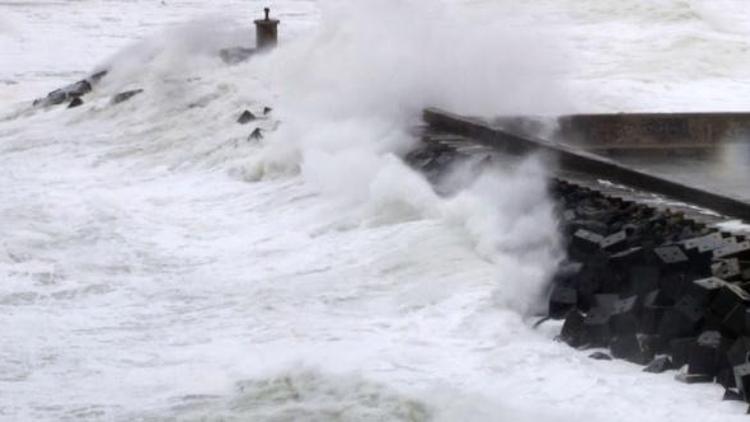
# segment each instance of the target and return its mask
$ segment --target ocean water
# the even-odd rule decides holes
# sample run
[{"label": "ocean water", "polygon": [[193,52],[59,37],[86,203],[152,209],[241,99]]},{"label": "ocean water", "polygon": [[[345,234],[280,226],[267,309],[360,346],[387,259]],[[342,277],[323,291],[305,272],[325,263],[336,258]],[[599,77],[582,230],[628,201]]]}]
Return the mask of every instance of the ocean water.
[{"label": "ocean water", "polygon": [[[599,362],[552,340],[558,327],[530,328],[543,302],[547,278],[561,256],[552,205],[545,193],[545,169],[532,157],[514,167],[488,170],[454,197],[440,197],[397,157],[412,146],[421,108],[430,105],[481,115],[590,111],[746,109],[750,100],[750,15],[742,1],[409,1],[277,1],[271,6],[282,20],[280,48],[236,66],[226,66],[215,55],[220,47],[254,44],[251,22],[266,4],[258,1],[28,0],[0,4],[0,421],[514,421],[565,420],[726,421],[745,419],[745,405],[721,402],[720,387],[676,384],[671,374],[651,375],[626,362]],[[32,109],[31,100],[104,67],[111,72],[79,108]],[[267,106],[274,110],[247,126],[235,123],[244,108],[259,114]],[[145,91],[124,104],[111,105],[111,95],[136,87]],[[263,140],[247,138],[255,127],[263,129]]]}]

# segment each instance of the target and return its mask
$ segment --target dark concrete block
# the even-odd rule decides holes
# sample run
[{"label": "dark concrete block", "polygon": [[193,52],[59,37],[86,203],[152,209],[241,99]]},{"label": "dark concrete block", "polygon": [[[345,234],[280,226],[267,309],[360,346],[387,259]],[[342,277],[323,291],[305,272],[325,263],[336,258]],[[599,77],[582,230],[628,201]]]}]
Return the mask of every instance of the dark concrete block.
[{"label": "dark concrete block", "polygon": [[252,121],[256,120],[256,116],[251,112],[248,110],[244,110],[238,118],[237,121],[240,124],[246,124]]},{"label": "dark concrete block", "polygon": [[686,292],[690,286],[690,281],[686,279],[686,275],[683,273],[665,273],[667,274],[662,274],[659,280],[659,288],[661,292],[675,302],[685,295]]},{"label": "dark concrete block", "polygon": [[674,305],[674,301],[666,295],[659,289],[654,289],[646,293],[643,297],[643,307],[669,307]]},{"label": "dark concrete block", "polygon": [[688,262],[688,258],[684,251],[679,246],[675,245],[668,246],[663,246],[654,248],[654,252],[657,257],[662,265],[667,266],[671,266],[685,264]]},{"label": "dark concrete block", "polygon": [[682,373],[675,376],[676,380],[687,384],[704,383],[713,383],[715,378],[714,376],[701,374],[690,374]]},{"label": "dark concrete block", "polygon": [[627,359],[640,353],[640,345],[634,333],[629,335],[614,336],[611,340],[609,346],[613,356],[619,359]]},{"label": "dark concrete block", "polygon": [[549,316],[553,318],[564,318],[568,312],[576,306],[578,293],[575,289],[558,285],[554,287],[549,302]]},{"label": "dark concrete block", "polygon": [[592,346],[604,347],[608,345],[611,334],[609,325],[610,321],[610,314],[605,310],[598,308],[592,308],[584,319],[584,323],[585,337]]},{"label": "dark concrete block", "polygon": [[718,331],[708,331],[701,334],[695,343],[691,344],[688,359],[688,374],[699,374],[716,376],[719,372],[721,361],[726,352],[726,341]]},{"label": "dark concrete block", "polygon": [[574,210],[565,210],[562,214],[562,220],[567,223],[574,221],[577,217],[577,216]]},{"label": "dark concrete block", "polygon": [[727,388],[722,398],[722,401],[743,401],[743,399],[742,395],[737,389],[731,388]]},{"label": "dark concrete block", "polygon": [[641,317],[639,323],[639,330],[637,331],[647,334],[657,334],[662,320],[664,316],[672,307],[647,306],[641,312]]},{"label": "dark concrete block", "polygon": [[580,312],[576,310],[571,310],[566,316],[565,321],[561,330],[560,339],[572,347],[579,347],[585,343],[584,315]]},{"label": "dark concrete block", "polygon": [[669,346],[671,358],[675,368],[680,368],[688,363],[689,354],[691,346],[698,340],[694,337],[687,337],[685,338],[677,338],[670,341]]},{"label": "dark concrete block", "polygon": [[742,274],[739,258],[731,258],[729,259],[720,259],[711,264],[711,271],[712,275],[721,279],[728,281],[740,279]]},{"label": "dark concrete block", "polygon": [[713,257],[717,259],[737,257],[746,258],[750,257],[750,241],[746,240],[739,242],[733,243],[729,243],[715,250],[714,251]]},{"label": "dark concrete block", "polygon": [[613,314],[616,315],[627,313],[631,313],[635,311],[635,307],[638,300],[638,296],[632,294],[632,296],[621,298],[616,301],[613,305]]},{"label": "dark concrete block", "polygon": [[717,316],[720,320],[725,329],[737,336],[744,334],[746,331],[746,317],[748,309],[750,305],[750,294],[744,291],[741,287],[727,283],[718,292],[714,297],[710,305],[711,312]]},{"label": "dark concrete block", "polygon": [[559,265],[556,271],[552,282],[556,285],[562,284],[569,285],[572,280],[579,275],[585,265],[582,262],[566,261]]},{"label": "dark concrete block", "polygon": [[[611,316],[611,324],[610,322],[611,332],[615,335],[633,335],[637,333],[641,330],[641,321],[635,313],[620,313]],[[648,333],[652,334],[653,332]]]},{"label": "dark concrete block", "polygon": [[674,306],[674,310],[680,313],[693,323],[696,323],[704,317],[706,311],[704,305],[696,298],[690,295],[684,295]]},{"label": "dark concrete block", "polygon": [[727,352],[727,357],[730,365],[734,367],[739,365],[746,364],[750,363],[750,337],[740,337],[734,341]]},{"label": "dark concrete block", "polygon": [[604,238],[603,236],[594,232],[584,229],[579,229],[574,233],[570,247],[585,253],[588,252],[593,252],[599,249],[601,243]]},{"label": "dark concrete block", "polygon": [[653,355],[660,354],[664,354],[668,352],[669,348],[668,342],[660,336],[651,334],[642,333],[638,333],[637,336],[643,350]]},{"label": "dark concrete block", "polygon": [[624,270],[636,265],[643,265],[644,257],[644,249],[640,246],[635,246],[610,255],[610,263],[615,266]]},{"label": "dark concrete block", "polygon": [[659,267],[647,265],[633,265],[628,270],[628,283],[631,291],[637,294],[645,294],[654,290],[658,289],[660,277],[661,273]]},{"label": "dark concrete block", "polygon": [[595,360],[612,360],[611,356],[603,352],[595,352],[591,354],[588,357]]},{"label": "dark concrete block", "polygon": [[652,360],[643,370],[644,372],[653,373],[662,373],[667,371],[673,369],[673,365],[670,358],[666,356],[661,356]]},{"label": "dark concrete block", "polygon": [[601,310],[608,315],[611,315],[615,313],[614,311],[616,304],[619,300],[619,295],[611,293],[606,294],[602,293],[594,294],[594,304],[596,308]]},{"label": "dark concrete block", "polygon": [[674,309],[669,309],[664,314],[661,319],[656,333],[665,339],[671,339],[684,337],[693,335],[695,331],[696,323],[690,320],[680,312]]},{"label": "dark concrete block", "polygon": [[732,389],[736,389],[737,386],[732,366],[727,368],[722,368],[717,376],[717,383],[723,386],[726,390]]},{"label": "dark concrete block", "polygon": [[251,134],[249,135],[248,140],[260,140],[264,138],[262,131],[260,128],[255,128]]},{"label": "dark concrete block", "polygon": [[652,351],[647,348],[644,348],[638,338],[635,334],[630,334],[613,337],[609,345],[613,356],[620,359],[624,359],[634,363],[644,365],[653,359],[654,355]]},{"label": "dark concrete block", "polygon": [[610,253],[620,252],[627,249],[629,245],[628,242],[628,238],[627,234],[625,230],[620,230],[620,231],[605,237],[602,239],[600,245],[602,249]]},{"label": "dark concrete block", "polygon": [[750,398],[750,363],[747,363],[739,365],[733,367],[733,371],[735,379],[736,384],[738,389],[743,396],[743,397],[747,402]]},{"label": "dark concrete block", "polygon": [[609,230],[609,226],[603,222],[595,220],[583,219],[580,217],[570,223],[572,231],[571,233],[574,234],[579,230],[585,230],[599,235],[603,238]]},{"label": "dark concrete block", "polygon": [[699,254],[710,253],[726,244],[724,237],[718,232],[713,232],[713,233],[703,236],[686,240],[683,244],[688,254],[697,253]]}]

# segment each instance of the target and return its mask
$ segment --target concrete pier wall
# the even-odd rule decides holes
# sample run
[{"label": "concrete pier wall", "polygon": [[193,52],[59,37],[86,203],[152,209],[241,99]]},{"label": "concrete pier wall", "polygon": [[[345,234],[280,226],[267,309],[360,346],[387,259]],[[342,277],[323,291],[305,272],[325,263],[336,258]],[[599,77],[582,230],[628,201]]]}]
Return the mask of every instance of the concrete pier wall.
[{"label": "concrete pier wall", "polygon": [[713,210],[721,214],[741,219],[750,222],[750,203],[731,197],[668,179],[656,174],[623,165],[594,154],[588,153],[577,148],[548,141],[543,139],[519,135],[494,127],[479,119],[465,117],[429,107],[423,114],[423,119],[432,129],[464,136],[476,142],[508,154],[521,155],[532,153],[540,154],[548,160],[551,167],[564,171],[578,172],[627,186],[662,195],[667,197]]},{"label": "concrete pier wall", "polygon": [[563,116],[558,119],[559,127],[558,137],[568,142],[594,149],[599,148],[620,148],[624,149],[635,148],[643,149],[654,148],[699,148],[712,147],[726,140],[737,140],[750,136],[750,113],[622,113],[618,114],[586,114]]}]

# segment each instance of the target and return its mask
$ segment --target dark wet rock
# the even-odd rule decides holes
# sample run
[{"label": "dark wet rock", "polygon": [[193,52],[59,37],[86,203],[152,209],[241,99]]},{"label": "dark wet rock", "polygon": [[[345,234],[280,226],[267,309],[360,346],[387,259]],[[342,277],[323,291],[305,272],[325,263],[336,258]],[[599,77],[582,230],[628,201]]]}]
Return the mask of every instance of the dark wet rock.
[{"label": "dark wet rock", "polygon": [[82,80],[62,89],[70,97],[80,97],[92,91],[92,87],[91,83],[87,80]]},{"label": "dark wet rock", "polygon": [[248,110],[244,110],[237,120],[238,123],[242,124],[246,124],[252,121],[256,120],[256,116],[251,112]]},{"label": "dark wet rock", "polygon": [[93,73],[89,78],[92,84],[96,84],[97,83],[107,75],[109,71],[106,69]]},{"label": "dark wet rock", "polygon": [[74,98],[78,98],[88,93],[92,90],[91,84],[87,80],[82,80],[63,88],[50,92],[44,99],[38,99],[34,101],[34,106],[49,106],[62,104]]},{"label": "dark wet rock", "polygon": [[270,107],[265,106],[263,110],[263,115],[267,115],[271,113],[274,110]]},{"label": "dark wet rock", "polygon": [[69,103],[68,108],[75,108],[84,104],[83,100],[80,97],[76,97]]},{"label": "dark wet rock", "polygon": [[111,103],[114,105],[124,102],[139,94],[143,92],[143,89],[136,89],[122,92],[117,94],[112,98]]},{"label": "dark wet rock", "polygon": [[251,49],[242,47],[233,47],[220,50],[219,55],[222,60],[227,64],[235,64],[243,62],[249,59],[256,51],[255,49]]},{"label": "dark wet rock", "polygon": [[38,103],[35,100],[35,104],[37,104],[44,106],[56,105],[64,103],[69,97],[67,95],[65,91],[61,90],[56,90],[49,93],[45,99],[38,100]]},{"label": "dark wet rock", "polygon": [[595,360],[612,360],[612,357],[606,353],[602,352],[595,352],[591,354],[588,357]]},{"label": "dark wet rock", "polygon": [[93,88],[92,84],[88,79],[84,79],[67,86],[50,92],[46,97],[34,100],[33,106],[45,107],[62,104],[74,99],[79,98],[91,92]]},{"label": "dark wet rock", "polygon": [[248,140],[259,140],[263,139],[263,136],[262,131],[260,128],[256,128],[249,136]]}]

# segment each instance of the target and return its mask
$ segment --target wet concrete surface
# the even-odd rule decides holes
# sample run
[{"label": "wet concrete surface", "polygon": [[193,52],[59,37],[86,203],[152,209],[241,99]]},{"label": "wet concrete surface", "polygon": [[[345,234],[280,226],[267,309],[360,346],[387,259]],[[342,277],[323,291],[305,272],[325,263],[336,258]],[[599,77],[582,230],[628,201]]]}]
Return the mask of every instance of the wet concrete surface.
[{"label": "wet concrete surface", "polygon": [[712,148],[649,150],[606,150],[590,151],[616,162],[694,187],[710,191],[740,200],[750,202],[750,140],[739,140],[731,142],[727,142]]}]

